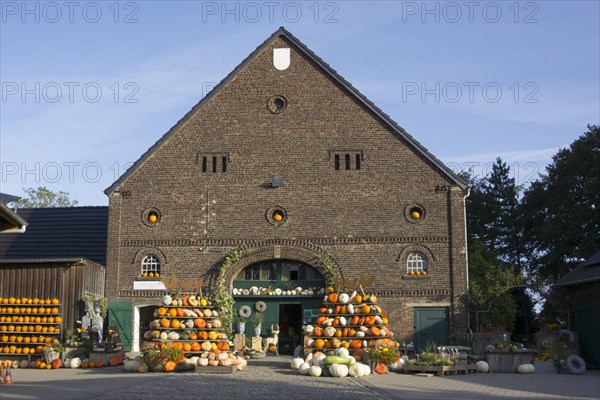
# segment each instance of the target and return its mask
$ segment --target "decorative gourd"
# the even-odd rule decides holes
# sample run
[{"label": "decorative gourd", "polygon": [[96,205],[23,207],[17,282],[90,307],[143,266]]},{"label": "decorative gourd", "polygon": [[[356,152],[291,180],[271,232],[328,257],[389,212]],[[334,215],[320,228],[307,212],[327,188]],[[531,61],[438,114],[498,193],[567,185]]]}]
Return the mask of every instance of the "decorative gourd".
[{"label": "decorative gourd", "polygon": [[170,295],[166,295],[162,297],[163,304],[166,305],[171,305],[173,299],[172,298]]},{"label": "decorative gourd", "polygon": [[304,362],[308,363],[312,365],[312,363],[311,362],[314,356],[313,353],[308,353],[304,359]]},{"label": "decorative gourd", "polygon": [[239,364],[238,362],[237,367],[238,371],[242,371],[247,365],[247,360],[246,360],[243,358],[239,358]]},{"label": "decorative gourd", "polygon": [[204,351],[211,351],[212,349],[212,347],[211,342],[207,341],[203,341],[201,345],[201,349]]},{"label": "decorative gourd", "polygon": [[346,293],[340,293],[338,297],[338,301],[343,304],[344,304],[348,303],[349,299],[349,295]]},{"label": "decorative gourd", "polygon": [[347,319],[344,317],[340,317],[339,320],[339,325],[344,326],[348,325],[347,324]]},{"label": "decorative gourd", "polygon": [[19,364],[19,368],[25,369],[23,368],[29,368],[29,364],[27,360],[22,360]]},{"label": "decorative gourd", "polygon": [[326,327],[324,330],[324,332],[325,336],[329,337],[333,337],[336,331],[337,330],[333,327]]},{"label": "decorative gourd", "polygon": [[302,358],[298,357],[292,359],[291,364],[290,364],[292,369],[296,369],[297,370],[304,362],[304,360]]},{"label": "decorative gourd", "polygon": [[517,369],[518,372],[524,374],[533,373],[535,372],[535,368],[534,365],[530,364],[521,364],[523,365],[519,365]]},{"label": "decorative gourd", "polygon": [[215,328],[221,328],[222,324],[222,322],[218,319],[216,319],[212,321],[212,326]]},{"label": "decorative gourd", "polygon": [[322,360],[323,364],[327,365],[338,364],[344,364],[349,365],[353,362],[350,358],[339,356],[328,356]]},{"label": "decorative gourd", "polygon": [[103,359],[99,359],[98,361],[97,359],[95,366],[96,368],[100,368],[104,366],[104,361]]},{"label": "decorative gourd", "polygon": [[321,376],[322,372],[322,368],[318,366],[314,366],[314,365],[309,368],[309,375],[315,377],[317,377]]},{"label": "decorative gourd", "polygon": [[208,358],[199,358],[198,361],[198,365],[201,366],[207,366],[209,361]]},{"label": "decorative gourd", "polygon": [[210,317],[212,316],[212,312],[208,309],[204,309],[206,310],[203,310],[203,313],[204,317]]},{"label": "decorative gourd", "polygon": [[192,319],[188,319],[185,323],[185,326],[189,329],[193,328],[194,326],[194,321]]},{"label": "decorative gourd", "polygon": [[320,366],[322,365],[322,361],[326,358],[326,355],[321,353],[322,354],[317,355],[313,357],[312,362],[313,366]]},{"label": "decorative gourd", "polygon": [[228,358],[220,360],[219,359],[219,364],[223,366],[231,366],[232,364],[232,360]]},{"label": "decorative gourd", "polygon": [[82,363],[81,359],[76,357],[76,358],[71,359],[70,362],[69,367],[74,369],[80,367]]},{"label": "decorative gourd", "polygon": [[380,363],[375,366],[374,371],[375,372],[378,374],[386,374],[388,371],[386,364]]},{"label": "decorative gourd", "polygon": [[350,314],[354,314],[355,310],[354,305],[352,304],[348,304],[346,307],[347,313]]},{"label": "decorative gourd", "polygon": [[356,362],[358,363],[352,364],[349,368],[349,375],[353,377],[360,377],[369,375],[371,372],[370,367],[364,364],[360,363]]},{"label": "decorative gourd", "polygon": [[167,361],[164,366],[163,369],[163,371],[168,372],[174,372],[175,369],[177,365],[175,362],[171,361]]},{"label": "decorative gourd", "polygon": [[178,340],[179,338],[179,334],[176,332],[169,332],[167,335],[168,340]]},{"label": "decorative gourd", "polygon": [[345,348],[341,347],[343,348],[339,348],[334,351],[334,355],[337,356],[344,357],[348,357],[349,355],[349,351]]},{"label": "decorative gourd", "polygon": [[489,365],[486,361],[480,360],[482,361],[479,361],[475,364],[477,369],[477,372],[485,373],[489,372]]},{"label": "decorative gourd", "polygon": [[310,366],[308,363],[302,362],[299,367],[298,370],[301,375],[308,375],[309,373]]},{"label": "decorative gourd", "polygon": [[330,364],[328,368],[331,375],[331,376],[335,377],[339,377],[339,378],[347,376],[349,372],[348,367],[347,365],[339,364]]}]

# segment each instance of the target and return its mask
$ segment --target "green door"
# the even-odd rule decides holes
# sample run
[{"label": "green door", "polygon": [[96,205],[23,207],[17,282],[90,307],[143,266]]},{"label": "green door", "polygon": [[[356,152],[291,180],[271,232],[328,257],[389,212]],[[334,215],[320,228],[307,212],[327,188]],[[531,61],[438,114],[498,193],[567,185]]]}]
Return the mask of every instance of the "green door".
[{"label": "green door", "polygon": [[124,301],[109,301],[109,326],[117,326],[122,342],[125,351],[131,351],[132,340],[133,316],[133,309],[132,302]]},{"label": "green door", "polygon": [[600,314],[600,305],[596,302],[587,300],[578,302],[576,310],[577,326],[581,356],[585,360],[587,368],[592,369],[600,369],[600,339],[600,320],[598,317]]},{"label": "green door", "polygon": [[431,344],[435,344],[436,346],[448,344],[448,308],[442,307],[414,307],[414,338],[416,351],[419,352],[425,347]]}]

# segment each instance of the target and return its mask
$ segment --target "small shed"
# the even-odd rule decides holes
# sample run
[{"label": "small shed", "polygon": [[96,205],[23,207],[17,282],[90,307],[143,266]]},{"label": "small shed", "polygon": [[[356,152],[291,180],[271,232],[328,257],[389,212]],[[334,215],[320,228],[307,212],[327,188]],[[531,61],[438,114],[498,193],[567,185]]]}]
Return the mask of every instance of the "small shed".
[{"label": "small shed", "polygon": [[17,216],[28,223],[26,231],[21,233],[5,233],[0,236],[0,297],[33,298],[58,298],[62,306],[63,330],[76,328],[76,321],[82,317],[82,298],[86,295],[104,296],[108,207],[69,207],[67,208],[42,208],[20,209],[15,212]]},{"label": "small shed", "polygon": [[578,333],[581,355],[590,369],[600,369],[600,324],[600,251],[584,262],[579,265],[572,271],[563,277],[556,283],[555,287],[563,287],[567,290],[570,314],[570,328]]}]

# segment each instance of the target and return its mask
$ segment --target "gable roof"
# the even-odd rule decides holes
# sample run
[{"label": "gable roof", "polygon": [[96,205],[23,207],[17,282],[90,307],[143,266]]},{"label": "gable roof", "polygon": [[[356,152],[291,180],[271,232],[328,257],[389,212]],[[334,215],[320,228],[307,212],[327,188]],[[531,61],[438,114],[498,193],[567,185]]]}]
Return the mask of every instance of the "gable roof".
[{"label": "gable roof", "polygon": [[109,187],[103,192],[108,195],[111,193],[122,183],[164,142],[200,108],[206,102],[211,98],[260,52],[278,38],[283,37],[294,45],[301,52],[320,67],[327,74],[373,113],[396,134],[405,140],[411,145],[423,156],[435,166],[446,176],[464,190],[468,187],[468,183],[459,177],[402,128],[378,107],[368,99],[298,39],[283,27],[281,27],[276,31],[259,46],[218,84],[151,147]]},{"label": "gable roof", "polygon": [[18,200],[22,198],[21,197],[4,193],[0,193],[0,202],[4,203],[5,205],[7,204]]},{"label": "gable roof", "polygon": [[559,287],[564,286],[568,286],[591,282],[600,281],[600,251],[582,263],[558,281],[555,285]]},{"label": "gable roof", "polygon": [[12,210],[5,205],[4,202],[0,201],[0,233],[15,232],[20,233],[24,232],[28,223],[22,218]]},{"label": "gable roof", "polygon": [[0,263],[15,262],[22,262],[29,260],[59,261],[81,259],[87,259],[101,265],[106,265],[106,251],[108,216],[108,207],[101,207],[32,208],[19,209],[18,214],[29,222],[26,232],[19,234],[7,233],[0,235]]}]

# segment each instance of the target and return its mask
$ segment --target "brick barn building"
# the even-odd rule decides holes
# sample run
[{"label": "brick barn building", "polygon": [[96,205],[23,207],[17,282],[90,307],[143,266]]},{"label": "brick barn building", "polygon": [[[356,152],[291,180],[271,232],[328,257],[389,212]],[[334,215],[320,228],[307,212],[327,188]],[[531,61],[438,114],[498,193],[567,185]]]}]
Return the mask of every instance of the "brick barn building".
[{"label": "brick barn building", "polygon": [[[109,221],[106,294],[114,311],[113,316],[123,326],[132,325],[132,347],[136,350],[143,327],[164,291],[161,283],[149,273],[159,272],[162,277],[176,274],[179,279],[203,278],[211,291],[225,257],[240,248],[245,254],[226,275],[227,285],[235,290],[236,309],[242,304],[254,304],[259,296],[252,297],[242,290],[254,286],[290,288],[324,286],[323,256],[329,257],[342,278],[355,281],[362,275],[376,279],[368,290],[379,295],[382,307],[390,312],[390,323],[397,336],[421,345],[431,340],[447,344],[450,335],[468,332],[465,202],[469,187],[412,137],[288,31],[281,27],[254,51],[105,191],[109,198]],[[322,296],[309,296],[265,296],[268,305],[263,326],[269,327],[271,323],[294,324],[281,335],[292,342],[299,326],[321,302]]]}]

